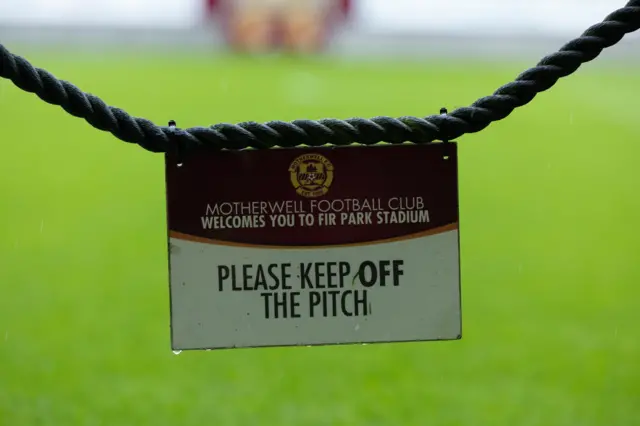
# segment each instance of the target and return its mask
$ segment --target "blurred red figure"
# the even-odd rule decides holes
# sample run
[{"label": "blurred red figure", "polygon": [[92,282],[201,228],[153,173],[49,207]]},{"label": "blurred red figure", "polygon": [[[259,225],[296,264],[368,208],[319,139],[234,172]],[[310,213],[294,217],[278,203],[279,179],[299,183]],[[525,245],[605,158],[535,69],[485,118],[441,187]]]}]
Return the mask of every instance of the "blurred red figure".
[{"label": "blurred red figure", "polygon": [[232,46],[239,50],[254,52],[265,52],[281,46],[290,51],[302,53],[316,52],[325,46],[330,31],[334,25],[347,16],[351,8],[351,0],[207,0],[207,5],[210,13],[222,18],[227,36]]}]

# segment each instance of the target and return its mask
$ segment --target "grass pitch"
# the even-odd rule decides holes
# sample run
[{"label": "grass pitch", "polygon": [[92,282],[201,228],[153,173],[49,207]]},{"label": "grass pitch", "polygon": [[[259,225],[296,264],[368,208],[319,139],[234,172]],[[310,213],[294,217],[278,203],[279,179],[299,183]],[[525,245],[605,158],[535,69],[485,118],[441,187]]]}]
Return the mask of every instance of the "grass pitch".
[{"label": "grass pitch", "polygon": [[[463,341],[438,343],[194,352],[175,355],[170,351],[163,158],[122,142],[0,80],[1,158],[0,187],[0,424],[10,426],[53,425],[262,425],[623,426],[640,426],[640,340],[638,302],[640,295],[640,180],[639,69],[624,65],[590,64],[511,116],[480,133],[460,138],[460,171],[463,298]],[[170,58],[29,54],[34,63],[132,113],[162,124],[174,118],[181,127],[252,120],[391,115],[426,115],[468,104],[510,80],[531,64],[442,62],[414,63],[343,63],[332,60]]]}]

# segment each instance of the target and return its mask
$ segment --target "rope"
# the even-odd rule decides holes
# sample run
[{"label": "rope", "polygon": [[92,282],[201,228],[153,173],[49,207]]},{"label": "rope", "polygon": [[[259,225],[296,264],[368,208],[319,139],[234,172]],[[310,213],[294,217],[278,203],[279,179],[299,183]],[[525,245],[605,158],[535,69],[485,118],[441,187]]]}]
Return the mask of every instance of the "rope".
[{"label": "rope", "polygon": [[341,146],[355,143],[369,145],[385,142],[395,144],[408,142],[419,143],[453,140],[465,134],[479,132],[495,121],[505,119],[514,109],[530,103],[538,93],[548,90],[561,78],[573,74],[582,64],[594,60],[605,48],[615,45],[627,34],[640,29],[640,0],[630,0],[626,6],[608,15],[602,22],[590,27],[579,37],[566,44],[558,51],[543,58],[536,66],[525,71],[513,81],[497,89],[492,95],[478,99],[470,106],[456,109],[448,113],[422,117],[407,116],[396,118],[381,116],[369,119],[361,118],[282,121],[272,121],[264,123],[247,122],[180,129],[171,126],[161,127],[144,118],[133,117],[121,109],[109,106],[97,96],[85,93],[69,82],[60,80],[45,70],[33,67],[26,59],[11,53],[0,43],[0,76],[10,80],[20,89],[35,94],[45,102],[62,107],[68,114],[85,119],[92,127],[109,132],[122,141],[134,143],[151,152],[166,152],[180,147],[181,152],[199,147],[218,149],[230,149],[287,147],[332,145]]}]

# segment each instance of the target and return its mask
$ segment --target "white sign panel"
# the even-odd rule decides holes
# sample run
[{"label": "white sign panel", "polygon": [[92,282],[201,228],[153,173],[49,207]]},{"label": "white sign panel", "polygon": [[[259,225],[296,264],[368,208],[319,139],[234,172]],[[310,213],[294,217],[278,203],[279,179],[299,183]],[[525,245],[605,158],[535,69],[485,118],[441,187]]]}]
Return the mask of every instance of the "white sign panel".
[{"label": "white sign panel", "polygon": [[445,340],[461,338],[457,171],[456,145],[446,144],[306,149],[289,149],[203,153],[188,159],[180,166],[168,155],[166,165],[169,233],[172,345],[174,350],[221,348]]}]

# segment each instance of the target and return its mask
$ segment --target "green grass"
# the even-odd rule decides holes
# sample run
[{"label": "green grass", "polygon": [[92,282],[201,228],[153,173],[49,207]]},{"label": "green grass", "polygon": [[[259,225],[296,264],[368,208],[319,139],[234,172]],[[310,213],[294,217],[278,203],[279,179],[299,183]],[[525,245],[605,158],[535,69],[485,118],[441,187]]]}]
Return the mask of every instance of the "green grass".
[{"label": "green grass", "polygon": [[[165,216],[162,157],[123,143],[6,82],[0,81],[0,289],[0,424],[10,426],[53,425],[292,425],[640,426],[640,340],[638,304],[640,297],[640,197],[639,71],[626,65],[603,67],[590,64],[502,122],[460,140],[460,170],[463,295],[463,340],[439,343],[192,352],[175,355],[170,350]],[[426,115],[469,103],[513,78],[528,65],[464,63],[356,64],[322,61],[80,56],[29,55],[36,64],[126,110],[162,124],[174,118],[181,127],[252,120],[391,115]]]}]

